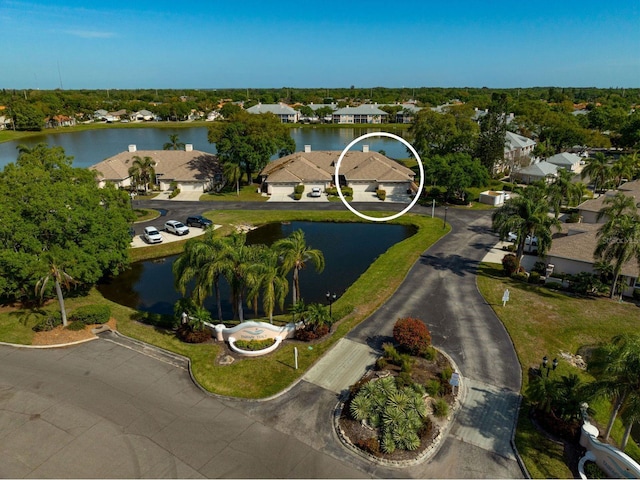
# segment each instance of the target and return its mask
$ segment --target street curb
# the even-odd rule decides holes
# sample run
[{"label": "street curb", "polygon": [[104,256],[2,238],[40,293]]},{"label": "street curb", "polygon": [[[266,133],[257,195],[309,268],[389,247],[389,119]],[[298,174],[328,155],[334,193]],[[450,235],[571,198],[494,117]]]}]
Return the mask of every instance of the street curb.
[{"label": "street curb", "polygon": [[12,347],[16,348],[37,349],[44,349],[63,348],[72,346],[99,339],[95,335],[94,337],[73,342],[66,343],[62,344],[46,345],[31,345],[17,344],[5,342],[0,342],[0,345]]}]

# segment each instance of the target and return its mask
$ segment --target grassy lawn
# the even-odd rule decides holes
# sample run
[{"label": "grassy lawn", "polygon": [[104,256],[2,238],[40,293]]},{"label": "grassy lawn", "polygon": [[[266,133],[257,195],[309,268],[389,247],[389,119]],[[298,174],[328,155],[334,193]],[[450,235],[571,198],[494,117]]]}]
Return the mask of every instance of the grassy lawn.
[{"label": "grassy lawn", "polygon": [[152,209],[138,208],[134,208],[134,212],[136,216],[135,222],[142,222],[154,219],[160,216],[160,212],[156,210]]},{"label": "grassy lawn", "polygon": [[[293,382],[329,348],[355,326],[376,310],[398,287],[421,253],[450,229],[441,229],[441,220],[408,214],[393,221],[393,223],[416,226],[418,233],[392,247],[374,261],[370,267],[333,305],[334,316],[341,319],[330,337],[312,345],[289,340],[273,354],[263,357],[242,359],[229,366],[216,365],[215,360],[222,350],[217,344],[191,345],[180,342],[172,333],[133,321],[137,311],[105,300],[95,289],[86,297],[67,299],[67,310],[71,311],[82,304],[109,304],[118,323],[118,330],[124,334],[191,358],[193,374],[200,384],[212,392],[224,395],[251,398],[265,398],[281,391]],[[360,218],[350,212],[286,211],[228,211],[222,210],[204,214],[223,226],[218,232],[228,234],[238,225],[258,225],[278,221],[315,221],[362,222]],[[32,335],[31,326],[35,323],[35,319],[22,325],[17,318],[22,314],[6,312],[0,314],[0,340],[28,344]],[[184,242],[174,242],[170,244],[132,250],[132,257],[137,260],[156,257],[179,252]],[[295,345],[299,351],[299,369],[295,371],[293,361],[293,349]],[[387,216],[387,212],[363,212],[373,216]],[[56,309],[58,303],[52,302],[45,308]],[[288,320],[289,316],[283,315],[278,320]]]},{"label": "grassy lawn", "polygon": [[250,185],[241,185],[239,193],[234,189],[231,191],[226,191],[219,193],[212,192],[201,195],[199,200],[202,201],[243,202],[249,201],[254,202],[265,202],[270,197],[264,196],[256,190],[260,187],[256,184],[252,184]]},{"label": "grassy lawn", "polygon": [[[503,277],[501,264],[481,264],[477,281],[480,292],[492,307],[507,329],[514,344],[523,372],[523,393],[528,385],[528,371],[530,367],[539,368],[542,356],[547,355],[550,359],[558,357],[560,362],[555,375],[559,376],[577,373],[586,381],[594,380],[589,374],[570,365],[559,356],[561,352],[576,354],[580,347],[596,345],[608,341],[614,336],[625,332],[634,333],[638,331],[638,320],[640,312],[637,305],[629,303],[621,303],[604,298],[581,298]],[[562,457],[562,448],[548,441],[533,428],[525,413],[521,414],[516,437],[517,446],[532,476],[536,478],[546,478],[553,477],[564,478],[572,476]],[[590,404],[596,410],[595,421],[605,426],[609,415],[609,405],[605,402]],[[631,440],[625,452],[640,461],[640,449]],[[618,421],[612,435],[614,442],[620,442],[623,430]],[[510,290],[510,301],[503,308],[501,298],[506,287]]]}]

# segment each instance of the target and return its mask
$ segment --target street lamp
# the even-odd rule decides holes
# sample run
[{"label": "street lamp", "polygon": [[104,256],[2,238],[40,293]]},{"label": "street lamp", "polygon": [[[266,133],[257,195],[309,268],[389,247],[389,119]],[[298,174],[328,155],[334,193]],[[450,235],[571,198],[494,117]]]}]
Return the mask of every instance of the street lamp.
[{"label": "street lamp", "polygon": [[330,317],[332,317],[332,305],[335,301],[337,297],[337,294],[335,293],[331,294],[328,290],[325,295],[328,303],[329,303],[329,309]]},{"label": "street lamp", "polygon": [[[542,368],[545,368],[546,368],[547,372],[547,377],[549,377],[549,374],[551,370],[555,371],[558,365],[558,361],[557,358],[554,358],[550,366],[548,363],[548,357],[545,355],[542,360]],[[541,370],[541,376],[542,374],[542,369]]]},{"label": "street lamp", "polygon": [[446,226],[446,222],[447,216],[448,206],[445,206],[444,212],[443,227],[442,226],[443,230]]}]

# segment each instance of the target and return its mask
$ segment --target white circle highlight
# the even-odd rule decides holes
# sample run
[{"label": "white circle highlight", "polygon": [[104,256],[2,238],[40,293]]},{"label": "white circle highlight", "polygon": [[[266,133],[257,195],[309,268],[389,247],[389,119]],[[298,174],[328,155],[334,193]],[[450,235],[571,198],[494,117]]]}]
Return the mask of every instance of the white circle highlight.
[{"label": "white circle highlight", "polygon": [[[337,190],[339,196],[344,205],[353,213],[363,219],[378,222],[387,221],[392,220],[401,216],[408,212],[417,202],[423,190],[424,184],[424,169],[420,158],[418,154],[411,144],[401,137],[392,133],[384,132],[371,132],[358,137],[348,144],[342,152],[335,166],[334,180]],[[351,206],[346,200],[341,190],[339,179],[339,170],[342,160],[347,152],[356,144],[362,140],[373,137],[380,137],[380,136],[392,138],[404,144],[412,153],[417,160],[420,173],[420,180],[419,189],[413,201],[402,211],[387,217],[371,217],[360,212]]]}]

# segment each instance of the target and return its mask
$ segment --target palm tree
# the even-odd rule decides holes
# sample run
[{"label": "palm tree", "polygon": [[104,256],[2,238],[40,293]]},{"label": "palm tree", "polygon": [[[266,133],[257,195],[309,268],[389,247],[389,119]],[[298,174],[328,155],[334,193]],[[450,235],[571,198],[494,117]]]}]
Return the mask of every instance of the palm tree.
[{"label": "palm tree", "polygon": [[567,170],[563,169],[559,169],[558,174],[552,183],[547,185],[547,200],[550,206],[553,208],[556,220],[559,216],[559,215],[562,204],[565,200],[569,203],[569,199],[572,194],[572,182],[573,174]]},{"label": "palm tree", "polygon": [[615,182],[616,188],[620,186],[623,178],[632,179],[634,176],[638,167],[638,162],[637,153],[633,155],[622,155],[615,161],[611,167],[611,173]]},{"label": "palm tree", "polygon": [[213,230],[208,230],[203,239],[195,239],[187,242],[184,251],[174,263],[173,270],[175,287],[184,296],[188,284],[195,278],[195,284],[191,296],[197,305],[202,306],[207,296],[214,290],[217,308],[218,320],[222,321],[222,310],[219,286],[219,279],[231,265],[227,239],[216,237]]},{"label": "palm tree", "polygon": [[611,177],[611,171],[606,158],[603,153],[599,152],[592,158],[587,160],[587,163],[581,173],[581,178],[583,179],[588,176],[593,181],[594,187],[594,192],[596,192],[598,185],[602,191],[603,190],[607,182]]},{"label": "palm tree", "polygon": [[619,191],[615,196],[606,198],[603,202],[604,206],[599,211],[596,218],[596,222],[598,222],[604,217],[608,217],[609,220],[614,219],[622,215],[628,214],[633,215],[637,215],[636,201],[634,197],[626,195]]},{"label": "palm tree", "polygon": [[552,228],[560,230],[560,223],[557,218],[549,217],[548,213],[549,207],[546,201],[541,199],[541,194],[538,188],[534,186],[526,189],[521,196],[509,200],[493,214],[493,228],[503,240],[512,232],[517,235],[517,247],[516,251],[517,263],[517,270],[520,265],[520,260],[523,254],[527,237],[537,237],[538,247],[538,255],[543,256],[551,245],[552,241]]},{"label": "palm tree", "polygon": [[611,343],[602,346],[595,350],[588,364],[588,370],[596,376],[597,380],[589,386],[589,392],[594,397],[606,397],[612,401],[612,409],[609,421],[604,434],[605,442],[609,438],[615,419],[622,409],[628,407],[632,413],[628,413],[629,422],[635,418],[635,403],[640,393],[640,349],[640,335],[622,334],[613,338]]},{"label": "palm tree", "polygon": [[314,303],[307,306],[307,322],[312,325],[313,325],[316,330],[321,327],[325,325],[331,324],[332,320],[330,316],[326,306],[318,303]]},{"label": "palm tree", "polygon": [[63,325],[65,328],[68,324],[63,295],[62,291],[62,287],[69,289],[71,284],[75,283],[75,280],[68,274],[51,258],[49,261],[49,272],[44,277],[40,278],[36,284],[36,294],[39,294],[41,299],[43,298],[49,280],[53,279],[55,287],[56,293],[60,308]]},{"label": "palm tree", "polygon": [[279,264],[279,257],[277,252],[272,248],[264,248],[258,252],[260,258],[251,269],[251,273],[255,280],[250,282],[251,286],[249,296],[256,299],[258,295],[262,291],[263,307],[265,312],[269,317],[270,323],[273,323],[273,312],[277,304],[282,311],[286,296],[289,290],[288,282]]},{"label": "palm tree", "polygon": [[177,134],[170,134],[169,137],[169,142],[168,142],[163,145],[163,149],[166,150],[181,150],[185,148],[185,143],[179,141],[179,135]]},{"label": "palm tree", "polygon": [[314,264],[318,273],[322,272],[325,264],[324,257],[320,250],[314,249],[307,245],[302,230],[297,230],[288,237],[280,240],[274,243],[273,247],[280,255],[282,263],[282,269],[287,275],[289,271],[293,270],[292,288],[293,294],[293,304],[295,305],[301,298],[299,282],[299,272],[306,267],[306,263],[310,261]]},{"label": "palm tree", "polygon": [[258,259],[258,252],[259,248],[255,246],[246,245],[246,234],[236,233],[227,238],[228,246],[228,256],[229,266],[225,271],[225,275],[232,291],[232,303],[236,314],[240,321],[244,322],[244,312],[243,305],[246,289],[250,284],[251,269]]},{"label": "palm tree", "polygon": [[237,195],[239,196],[239,190],[240,182],[242,175],[242,170],[239,165],[240,164],[230,161],[229,161],[222,164],[224,178],[231,183],[235,183]]},{"label": "palm tree", "polygon": [[155,181],[156,174],[155,170],[156,162],[150,157],[146,155],[143,159],[139,156],[135,156],[131,159],[133,160],[132,165],[129,170],[129,175],[136,178],[144,184],[146,194],[147,192],[149,183]]},{"label": "palm tree", "polygon": [[612,218],[599,229],[596,235],[598,242],[594,253],[594,257],[599,260],[609,263],[613,263],[613,281],[611,285],[610,298],[614,297],[619,276],[625,264],[635,258],[640,266],[640,217],[636,214],[622,214]]},{"label": "palm tree", "polygon": [[624,451],[628,443],[629,437],[634,424],[640,423],[640,390],[630,395],[626,404],[620,413],[625,427],[625,429],[622,440],[620,450]]},{"label": "palm tree", "polygon": [[529,400],[535,404],[539,410],[547,413],[551,412],[554,403],[558,397],[558,390],[556,382],[548,377],[540,376],[541,377],[536,377],[529,382],[526,392]]}]

